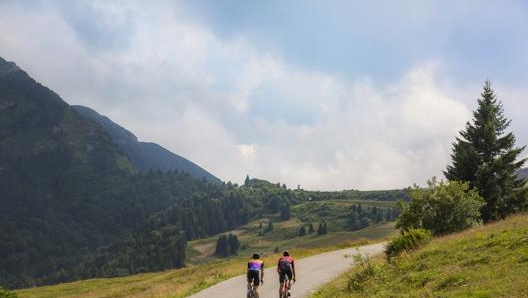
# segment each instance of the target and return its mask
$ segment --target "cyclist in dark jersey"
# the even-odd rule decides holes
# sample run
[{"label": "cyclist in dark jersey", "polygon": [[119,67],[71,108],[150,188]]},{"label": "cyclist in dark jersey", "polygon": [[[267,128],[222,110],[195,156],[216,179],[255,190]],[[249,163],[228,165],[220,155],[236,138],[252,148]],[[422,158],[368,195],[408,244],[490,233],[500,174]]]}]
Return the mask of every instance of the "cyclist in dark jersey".
[{"label": "cyclist in dark jersey", "polygon": [[253,253],[253,258],[248,262],[247,277],[247,285],[249,290],[251,283],[252,282],[253,282],[255,293],[255,297],[258,298],[259,296],[258,291],[258,287],[263,280],[264,274],[264,264],[262,260],[260,260],[260,254],[256,253],[254,255]]},{"label": "cyclist in dark jersey", "polygon": [[[279,274],[279,280],[280,284],[279,291],[279,297],[281,297],[283,284],[285,280],[285,277],[287,274],[289,282],[288,284],[288,288],[291,288],[292,283],[292,279],[295,283],[296,279],[295,268],[294,260],[290,255],[288,251],[284,251],[282,256],[278,261],[277,267],[277,271]],[[288,296],[290,296],[290,293],[288,293]]]}]

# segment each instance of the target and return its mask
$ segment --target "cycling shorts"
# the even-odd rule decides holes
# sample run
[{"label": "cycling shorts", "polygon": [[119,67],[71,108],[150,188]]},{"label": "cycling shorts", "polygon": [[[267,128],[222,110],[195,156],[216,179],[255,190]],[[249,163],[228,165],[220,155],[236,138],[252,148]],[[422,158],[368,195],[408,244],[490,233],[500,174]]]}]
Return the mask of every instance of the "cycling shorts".
[{"label": "cycling shorts", "polygon": [[252,279],[255,286],[259,286],[260,284],[260,271],[258,271],[250,270],[249,272],[248,270],[247,277],[248,283],[251,282]]},{"label": "cycling shorts", "polygon": [[292,280],[293,276],[293,274],[291,270],[280,270],[279,277],[280,284],[281,283],[283,283],[285,279],[285,276],[288,276],[289,280]]}]

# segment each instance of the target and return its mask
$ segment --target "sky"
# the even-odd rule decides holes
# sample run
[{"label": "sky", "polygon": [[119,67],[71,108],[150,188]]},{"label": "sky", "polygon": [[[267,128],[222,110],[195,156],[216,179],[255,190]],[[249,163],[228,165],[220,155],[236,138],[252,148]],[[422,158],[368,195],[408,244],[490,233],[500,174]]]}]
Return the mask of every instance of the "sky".
[{"label": "sky", "polygon": [[[245,0],[190,0],[186,1],[92,0],[0,0],[0,57],[14,62],[36,80],[56,92],[69,104],[88,106],[135,134],[140,141],[156,143],[192,161],[226,182],[242,184],[246,176],[310,190],[381,190],[423,185],[432,177],[444,178],[442,172],[451,161],[452,143],[472,118],[485,81],[490,80],[511,124],[508,131],[514,132],[518,148],[528,144],[528,33],[528,1],[467,0],[461,1],[429,0],[354,1],[294,0],[249,1]],[[521,157],[528,157],[526,149]]]}]

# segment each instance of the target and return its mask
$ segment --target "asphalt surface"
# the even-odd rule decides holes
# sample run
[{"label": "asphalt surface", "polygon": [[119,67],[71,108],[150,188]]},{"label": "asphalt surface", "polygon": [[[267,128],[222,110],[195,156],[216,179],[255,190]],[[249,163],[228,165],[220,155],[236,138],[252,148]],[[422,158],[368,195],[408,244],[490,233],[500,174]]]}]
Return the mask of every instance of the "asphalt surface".
[{"label": "asphalt surface", "polygon": [[[298,298],[307,297],[321,286],[343,273],[353,265],[353,255],[357,254],[359,248],[359,254],[372,256],[383,252],[384,247],[384,243],[380,243],[354,248],[350,248],[329,252],[295,261],[297,282],[291,288],[292,298]],[[246,277],[244,275],[232,278],[211,287],[189,297],[190,298],[233,298],[237,297],[242,298],[246,298]],[[274,298],[279,297],[278,287],[279,289],[278,275],[276,271],[276,267],[271,267],[264,270],[264,284],[259,287],[260,298]],[[295,258],[294,251],[291,255]]]}]

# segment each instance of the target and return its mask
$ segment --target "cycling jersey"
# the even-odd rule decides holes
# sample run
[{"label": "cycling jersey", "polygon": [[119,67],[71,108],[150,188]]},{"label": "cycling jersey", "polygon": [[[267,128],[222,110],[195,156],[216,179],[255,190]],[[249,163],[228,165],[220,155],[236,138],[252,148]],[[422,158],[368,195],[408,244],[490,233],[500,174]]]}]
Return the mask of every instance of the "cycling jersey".
[{"label": "cycling jersey", "polygon": [[258,259],[253,259],[248,262],[248,268],[247,277],[248,283],[252,281],[255,286],[259,286],[260,284],[260,278],[261,278],[259,273],[262,273],[259,271],[263,270],[264,266],[263,261]]},{"label": "cycling jersey", "polygon": [[254,259],[253,259],[248,262],[248,270],[251,271],[259,271],[263,269],[264,265],[262,260]]},{"label": "cycling jersey", "polygon": [[294,269],[294,260],[292,257],[288,256],[284,256],[280,258],[278,262],[278,267],[282,270],[290,270]]}]

